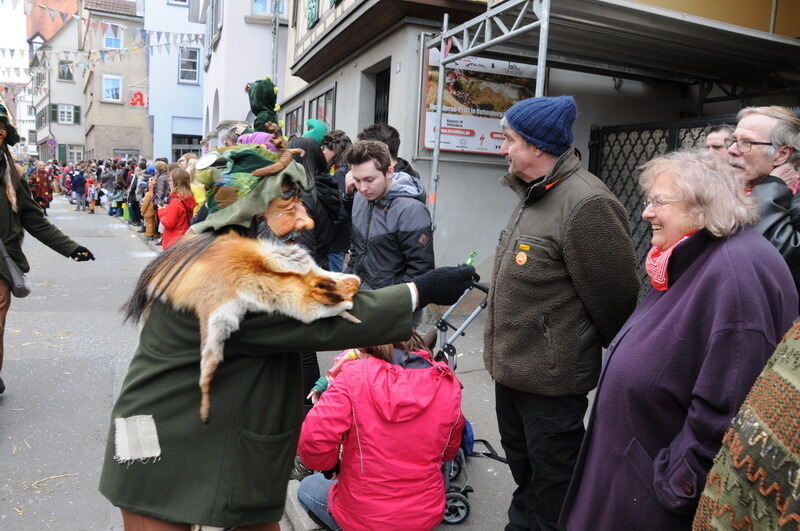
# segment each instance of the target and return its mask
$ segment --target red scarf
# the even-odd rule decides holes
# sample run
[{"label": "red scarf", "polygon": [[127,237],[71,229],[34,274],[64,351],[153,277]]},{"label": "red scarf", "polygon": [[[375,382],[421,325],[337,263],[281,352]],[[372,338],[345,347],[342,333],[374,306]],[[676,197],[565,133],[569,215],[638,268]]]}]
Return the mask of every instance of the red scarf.
[{"label": "red scarf", "polygon": [[657,290],[665,292],[668,288],[668,264],[672,253],[677,246],[698,231],[692,231],[687,233],[679,240],[676,243],[665,249],[661,249],[655,246],[651,248],[646,257],[646,270],[652,286]]}]

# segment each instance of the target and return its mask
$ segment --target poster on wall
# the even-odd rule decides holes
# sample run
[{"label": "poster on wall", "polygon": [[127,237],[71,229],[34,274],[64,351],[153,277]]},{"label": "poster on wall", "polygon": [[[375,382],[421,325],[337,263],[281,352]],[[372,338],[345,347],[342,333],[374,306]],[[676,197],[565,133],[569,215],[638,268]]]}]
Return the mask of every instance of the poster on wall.
[{"label": "poster on wall", "polygon": [[[449,64],[445,70],[444,91],[444,101],[440,149],[444,151],[450,151],[499,155],[503,137],[499,122],[506,110],[517,101],[534,96],[535,90],[536,66],[522,63],[468,56]],[[423,147],[433,150],[435,141],[437,88],[440,60],[440,49],[429,49],[426,70]]]}]

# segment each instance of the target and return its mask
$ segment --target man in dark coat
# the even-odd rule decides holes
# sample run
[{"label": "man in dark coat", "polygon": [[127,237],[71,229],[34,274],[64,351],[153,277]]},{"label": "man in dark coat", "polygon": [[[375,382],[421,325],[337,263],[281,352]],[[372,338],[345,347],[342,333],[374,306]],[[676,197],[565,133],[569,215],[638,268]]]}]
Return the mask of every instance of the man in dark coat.
[{"label": "man in dark coat", "polygon": [[[14,126],[13,121],[1,98],[0,101],[0,189],[0,238],[10,257],[19,269],[24,273],[29,271],[30,267],[22,251],[22,240],[25,231],[55,251],[76,261],[94,260],[92,253],[72,240],[46,219],[42,210],[32,197],[31,192],[26,182],[20,178],[21,170],[14,163],[8,146],[19,142],[19,136]],[[0,371],[3,364],[3,339],[6,317],[11,304],[10,275],[5,260],[0,259]],[[5,389],[5,384],[0,377],[0,395]]]},{"label": "man in dark coat", "polygon": [[784,257],[792,274],[796,288],[800,291],[800,200],[793,200],[792,191],[783,180],[775,175],[775,169],[787,163],[796,167],[800,161],[800,118],[789,109],[779,106],[764,107],[746,107],[738,113],[738,122],[734,133],[727,141],[730,164],[741,179],[744,187],[757,202],[759,219],[754,228],[772,243]]},{"label": "man in dark coat", "polygon": [[507,531],[558,529],[557,522],[584,432],[583,419],[587,406],[587,393],[596,385],[600,370],[602,346],[609,343],[634,308],[639,288],[627,213],[619,201],[597,177],[582,169],[575,149],[571,146],[576,107],[572,97],[531,98],[512,105],[501,123],[506,138],[500,150],[510,163],[505,182],[520,198],[497,246],[485,333],[484,364],[495,382],[497,416],[501,440],[516,486],[508,513]]}]

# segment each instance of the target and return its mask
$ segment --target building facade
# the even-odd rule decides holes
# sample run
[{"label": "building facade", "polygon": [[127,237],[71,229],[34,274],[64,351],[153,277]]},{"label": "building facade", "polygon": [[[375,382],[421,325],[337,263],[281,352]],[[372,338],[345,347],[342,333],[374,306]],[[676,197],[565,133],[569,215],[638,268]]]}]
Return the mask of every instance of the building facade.
[{"label": "building facade", "polygon": [[30,78],[29,71],[28,46],[26,40],[25,15],[22,3],[6,5],[3,9],[3,15],[0,19],[0,95],[14,117],[21,138],[20,142],[11,148],[13,155],[19,160],[26,160],[30,157],[36,156],[35,131],[32,137],[33,123],[31,110],[32,100],[28,87]]},{"label": "building facade", "polygon": [[67,65],[72,62],[73,53],[79,48],[80,30],[80,22],[72,18],[60,27],[49,39],[43,41],[41,34],[37,34],[31,42],[32,49],[31,60],[32,86],[35,136],[39,158],[43,160],[53,159],[73,164],[84,159],[85,151],[85,132],[83,116],[84,98],[79,71]]},{"label": "building facade", "polygon": [[[486,3],[451,0],[394,3],[384,0],[296,0],[289,15],[289,41],[285,89],[279,99],[287,135],[301,134],[309,117],[322,119],[331,127],[344,130],[353,140],[366,125],[385,121],[399,130],[401,137],[400,156],[412,162],[429,191],[433,191],[430,111],[436,102],[435,73],[429,73],[427,39],[441,33],[443,16],[447,12],[451,29],[486,12]],[[580,56],[559,55],[555,50],[545,72],[545,88],[545,95],[574,95],[578,105],[574,144],[589,164],[591,127],[676,120],[698,114],[698,94],[706,90],[700,82],[676,76],[642,73],[626,64],[629,56],[592,58],[591,62]],[[436,194],[428,194],[431,210],[435,201],[435,245],[438,265],[463,263],[470,251],[478,252],[476,264],[481,273],[489,273],[498,236],[518,198],[498,183],[508,166],[496,148],[493,152],[441,151]],[[772,36],[765,31],[792,32],[797,13],[785,5],[771,20],[771,2],[738,0],[701,2],[654,0],[641,3],[642,17],[677,21],[688,35],[714,27],[744,34],[755,44]],[[561,0],[550,4],[560,9],[575,8],[569,19],[574,24],[586,24],[586,33],[553,39],[552,49],[584,40],[591,35],[597,4],[583,0]],[[537,40],[524,47],[502,47],[476,55],[493,67],[515,61],[535,72]],[[723,99],[705,107],[706,113],[733,113],[743,102]],[[764,102],[797,105],[797,94],[786,93],[767,98],[747,98],[750,103]],[[465,143],[474,132],[468,126],[443,123],[464,136]],[[498,125],[489,133],[495,141],[503,137]],[[675,52],[686,53],[684,43],[672,42]],[[717,42],[720,58],[731,43]],[[627,46],[631,57],[636,55],[636,41]],[[495,92],[502,94],[509,86],[501,81]],[[504,96],[514,102],[524,91]],[[684,22],[686,12],[694,16],[695,23]],[[602,19],[603,27],[618,23],[611,19]],[[515,23],[513,16],[504,22],[508,29]],[[725,21],[712,19],[718,13],[725,13]],[[473,141],[483,141],[483,135],[477,133]],[[477,103],[469,104],[482,113]],[[649,38],[646,31],[639,38]]]},{"label": "building facade", "polygon": [[153,154],[152,126],[146,103],[150,86],[147,64],[148,47],[142,41],[143,17],[135,2],[124,0],[84,0],[83,16],[98,23],[91,25],[81,38],[80,51],[89,52],[90,68],[86,68],[82,81],[82,89],[85,102],[84,114],[86,159],[106,159],[115,157],[152,158]]},{"label": "building facade", "polygon": [[204,37],[205,25],[188,20],[189,7],[187,0],[144,0],[144,27],[148,33],[151,44],[164,44],[156,47],[157,51],[148,57],[149,96],[148,109],[153,125],[153,157],[166,157],[170,160],[176,160],[185,153],[192,152],[199,154],[203,130],[202,116],[203,102],[203,72],[202,64],[205,54]]},{"label": "building facade", "polygon": [[[246,1],[224,0],[190,0],[190,20],[205,23],[205,55],[201,60],[204,72],[203,95],[203,143],[206,148],[221,145],[221,138],[234,124],[244,121],[252,121],[248,98],[244,90],[247,83],[270,76],[282,90],[280,76],[285,70],[287,29],[284,15],[287,0],[256,0]],[[276,21],[273,12],[279,14]]]}]

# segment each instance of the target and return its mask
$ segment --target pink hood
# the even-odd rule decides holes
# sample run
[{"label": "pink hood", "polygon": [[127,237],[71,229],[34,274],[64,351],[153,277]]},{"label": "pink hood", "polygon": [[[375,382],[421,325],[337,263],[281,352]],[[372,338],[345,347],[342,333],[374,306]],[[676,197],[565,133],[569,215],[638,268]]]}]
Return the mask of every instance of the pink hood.
[{"label": "pink hood", "polygon": [[303,425],[298,451],[304,463],[311,468],[321,470],[332,469],[339,457],[340,443],[342,448],[339,482],[329,491],[330,510],[340,526],[347,530],[431,529],[441,522],[444,509],[444,480],[440,469],[443,461],[454,458],[460,444],[464,422],[461,412],[461,385],[446,364],[427,361],[413,353],[400,361],[409,367],[424,366],[428,368],[406,368],[374,358],[347,363],[339,376],[306,418]]}]

